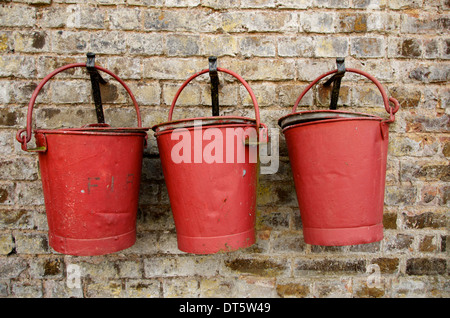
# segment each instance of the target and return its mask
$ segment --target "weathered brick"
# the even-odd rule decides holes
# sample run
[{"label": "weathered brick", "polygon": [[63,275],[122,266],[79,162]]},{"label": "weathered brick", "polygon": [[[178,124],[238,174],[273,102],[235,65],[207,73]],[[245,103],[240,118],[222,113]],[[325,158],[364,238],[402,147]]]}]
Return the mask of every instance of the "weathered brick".
[{"label": "weathered brick", "polygon": [[194,279],[190,278],[181,278],[172,278],[164,279],[162,285],[163,283],[163,298],[183,298],[188,296],[193,297],[199,297],[200,291],[198,281]]},{"label": "weathered brick", "polygon": [[288,270],[288,266],[285,261],[274,260],[270,259],[246,258],[233,258],[225,261],[225,266],[233,272],[237,273],[241,273],[250,274],[258,276],[273,277],[285,276]]},{"label": "weathered brick", "polygon": [[365,260],[339,259],[334,259],[330,260],[326,259],[322,259],[317,259],[312,260],[306,259],[299,259],[295,261],[294,268],[294,275],[297,276],[308,273],[313,272],[319,274],[325,274],[330,271],[334,272],[343,273],[358,273],[365,272]]},{"label": "weathered brick", "polygon": [[120,11],[114,10],[109,11],[109,19],[112,29],[131,30],[136,30],[141,29],[141,21],[142,11],[137,8],[124,8]]},{"label": "weathered brick", "polygon": [[[104,19],[105,21],[105,16],[104,12],[97,7],[90,6],[90,7],[76,5],[66,7],[66,12],[68,13],[66,23],[66,27],[71,28],[103,29],[105,28]],[[123,12],[123,10],[120,11]]]},{"label": "weathered brick", "polygon": [[173,11],[167,10],[152,9],[144,12],[143,18],[144,20],[144,29],[152,31],[177,31],[200,32],[215,32],[220,27],[220,23],[218,23],[218,17],[217,13],[205,10],[200,11],[188,9],[181,9]]},{"label": "weathered brick", "polygon": [[49,251],[48,239],[47,234],[37,233],[19,233],[15,235],[16,251],[19,254],[47,254]]},{"label": "weathered brick", "polygon": [[161,34],[149,33],[135,33],[128,35],[125,39],[128,51],[134,55],[158,55],[163,53],[165,49],[164,46],[164,38]]},{"label": "weathered brick", "polygon": [[338,57],[347,56],[348,52],[349,42],[347,38],[341,37],[318,37],[316,39],[315,56],[320,57]]},{"label": "weathered brick", "polygon": [[405,213],[402,214],[403,222],[405,228],[419,229],[430,228],[434,229],[445,228],[447,225],[447,219],[445,214],[441,214],[429,212],[425,212],[417,215],[409,215]]},{"label": "weathered brick", "polygon": [[367,18],[368,20],[367,14],[361,13],[354,13],[350,14],[346,13],[342,13],[337,16],[337,20],[339,21],[338,27],[338,31],[341,32],[350,32],[354,33],[367,32]]},{"label": "weathered brick", "polygon": [[159,280],[152,280],[144,279],[146,280],[136,279],[131,280],[127,280],[125,284],[125,296],[131,298],[161,298],[160,292],[160,288],[161,289]]},{"label": "weathered brick", "polygon": [[200,50],[198,45],[200,38],[199,36],[181,35],[170,35],[166,37],[167,52],[168,56],[193,56],[198,55]]},{"label": "weathered brick", "polygon": [[351,54],[357,57],[364,57],[368,58],[383,57],[384,53],[385,46],[384,39],[380,38],[352,38],[350,44],[350,48]]},{"label": "weathered brick", "polygon": [[385,237],[384,242],[384,247],[386,251],[394,252],[397,251],[407,250],[412,251],[413,247],[412,245],[414,240],[413,236],[405,234],[399,234],[391,236]]},{"label": "weathered brick", "polygon": [[262,38],[258,36],[252,36],[248,37],[245,37],[240,40],[240,51],[244,56],[249,57],[255,56],[266,57],[271,57],[275,56],[276,47],[274,39],[270,37],[266,37]]},{"label": "weathered brick", "polygon": [[28,6],[14,5],[16,6],[2,5],[2,9],[0,12],[0,25],[7,27],[9,26],[14,27],[31,27],[35,25],[36,19],[36,8]]},{"label": "weathered brick", "polygon": [[314,42],[313,38],[309,37],[299,36],[293,37],[278,37],[278,55],[285,57],[312,57],[314,53]]},{"label": "weathered brick", "polygon": [[335,31],[336,25],[336,17],[334,13],[324,12],[301,12],[299,16],[300,23],[301,27],[301,31],[305,32],[320,33],[331,33]]},{"label": "weathered brick", "polygon": [[412,258],[407,260],[406,265],[406,273],[409,275],[434,275],[439,274],[441,275],[446,273],[447,265],[446,259],[434,258]]},{"label": "weathered brick", "polygon": [[72,31],[66,31],[61,30],[57,31],[51,31],[52,52],[57,53],[82,53],[87,52],[91,49],[89,45],[91,34],[85,31],[80,31],[76,32]]}]

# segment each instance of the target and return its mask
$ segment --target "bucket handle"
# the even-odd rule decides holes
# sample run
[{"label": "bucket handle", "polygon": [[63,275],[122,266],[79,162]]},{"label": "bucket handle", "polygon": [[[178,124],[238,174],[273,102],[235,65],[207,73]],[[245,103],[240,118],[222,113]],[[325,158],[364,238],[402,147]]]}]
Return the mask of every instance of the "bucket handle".
[{"label": "bucket handle", "polygon": [[[26,129],[22,129],[18,131],[16,135],[16,139],[22,146],[22,150],[27,151],[32,151],[27,149],[27,143],[31,140],[32,134],[32,130],[31,126],[32,122],[32,113],[35,101],[39,93],[42,88],[52,77],[61,72],[68,69],[78,67],[86,67],[86,63],[73,63],[61,67],[53,71],[45,77],[39,84],[34,91],[31,97],[28,107],[27,120],[27,124]],[[125,88],[132,100],[136,111],[137,117],[137,123],[139,128],[142,128],[142,123],[139,108],[136,100],[134,96],[129,88],[117,75],[106,69],[100,66],[94,65],[95,68],[108,74],[114,78]],[[26,132],[26,136],[22,136],[24,132]],[[43,151],[38,148],[36,151]]]},{"label": "bucket handle", "polygon": [[[356,73],[366,77],[374,83],[378,88],[382,96],[385,109],[390,115],[390,119],[384,122],[389,123],[394,122],[395,118],[394,114],[398,111],[400,106],[398,102],[395,98],[387,96],[386,92],[380,82],[376,78],[369,74],[363,71],[357,69],[351,68],[346,68],[345,71],[350,72]],[[292,113],[295,113],[298,105],[301,100],[304,96],[310,89],[313,86],[319,81],[325,77],[338,72],[338,70],[336,69],[323,74],[318,77],[312,82],[308,85],[297,99],[292,110]],[[395,106],[393,109],[389,104],[391,101]]]},{"label": "bucket handle", "polygon": [[[260,121],[259,107],[255,96],[250,86],[241,76],[234,72],[227,69],[217,67],[217,71],[223,72],[233,76],[241,82],[247,90],[252,100],[255,110],[256,124],[257,130],[261,126],[265,127],[265,125],[261,124]],[[209,72],[209,69],[205,69],[196,73],[187,79],[181,86],[178,90],[174,98],[169,112],[168,121],[172,121],[172,117],[174,108],[177,100],[182,91],[187,84],[191,81],[198,76],[203,74]]]}]

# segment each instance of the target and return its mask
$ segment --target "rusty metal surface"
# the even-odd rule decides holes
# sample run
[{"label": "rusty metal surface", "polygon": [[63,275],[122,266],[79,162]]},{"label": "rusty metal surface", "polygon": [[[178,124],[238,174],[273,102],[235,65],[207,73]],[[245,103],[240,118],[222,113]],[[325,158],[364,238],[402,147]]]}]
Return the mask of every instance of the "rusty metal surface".
[{"label": "rusty metal surface", "polygon": [[278,123],[282,129],[292,125],[323,120],[338,119],[352,118],[356,118],[363,119],[361,118],[371,119],[382,120],[380,117],[368,114],[351,112],[335,110],[317,110],[315,111],[305,111],[299,112],[292,114],[287,115],[279,119]]}]

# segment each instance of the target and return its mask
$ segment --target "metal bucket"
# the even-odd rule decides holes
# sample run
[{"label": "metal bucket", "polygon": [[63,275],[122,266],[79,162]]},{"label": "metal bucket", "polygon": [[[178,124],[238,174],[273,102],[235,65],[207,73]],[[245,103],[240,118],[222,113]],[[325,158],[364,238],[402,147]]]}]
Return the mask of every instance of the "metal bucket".
[{"label": "metal bucket", "polygon": [[[366,77],[376,84],[383,98],[385,109],[390,115],[388,120],[373,115],[334,110],[327,110],[296,112],[297,105],[310,88],[323,78],[337,72],[337,70],[329,72],[318,77],[305,89],[295,103],[292,113],[279,119],[279,123],[285,136],[302,220],[304,240],[307,244],[331,246],[352,245],[368,243],[379,241],[383,238],[383,212],[389,124],[395,121],[394,114],[399,110],[399,104],[393,97],[388,98],[381,84],[373,76],[358,70],[349,68],[345,71],[357,73]],[[391,109],[389,102],[394,103],[395,107]]]},{"label": "metal bucket", "polygon": [[[267,133],[267,129],[260,129],[259,108],[255,97],[249,85],[238,74],[225,69],[217,68],[217,70],[234,76],[245,86],[251,97],[254,104],[256,119],[230,116],[193,118],[172,121],[172,113],[179,95],[185,86],[194,78],[209,71],[206,69],[195,74],[185,81],[175,96],[170,109],[168,121],[153,127],[157,141],[177,234],[178,247],[181,251],[197,254],[208,254],[231,251],[252,246],[255,242],[255,221],[258,168],[257,143],[250,142],[246,137],[256,134],[254,141],[259,138],[260,133]],[[207,154],[214,154],[209,159]],[[179,147],[184,142],[185,147]],[[213,143],[215,150],[211,150]]]},{"label": "metal bucket", "polygon": [[49,230],[49,244],[57,252],[73,255],[102,255],[122,250],[133,245],[136,239],[136,220],[143,151],[145,146],[148,128],[142,128],[139,110],[136,100],[124,82],[113,73],[99,66],[94,67],[112,76],[124,86],[132,99],[137,113],[138,128],[113,128],[106,124],[98,124],[88,125],[81,128],[41,129],[34,130],[37,148],[28,150],[27,143],[31,140],[32,114],[33,108],[37,95],[46,82],[56,74],[70,68],[87,66],[83,62],[64,66],[47,75],[36,88],[29,103],[26,129],[19,130],[16,137],[21,144],[24,151],[39,152],[39,163]]}]

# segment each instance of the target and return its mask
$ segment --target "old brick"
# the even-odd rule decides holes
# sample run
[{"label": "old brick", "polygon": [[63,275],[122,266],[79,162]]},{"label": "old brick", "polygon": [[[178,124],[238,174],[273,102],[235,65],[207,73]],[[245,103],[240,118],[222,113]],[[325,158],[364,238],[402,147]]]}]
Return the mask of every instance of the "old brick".
[{"label": "old brick", "polygon": [[439,114],[435,116],[430,116],[418,114],[408,115],[406,117],[407,120],[406,129],[407,132],[443,132],[447,130],[450,119],[449,115],[445,114]]},{"label": "old brick", "polygon": [[389,251],[410,250],[412,250],[412,245],[414,240],[413,236],[405,234],[397,234],[399,235],[389,236],[384,239],[385,241],[385,248],[388,252]]},{"label": "old brick", "polygon": [[284,11],[276,11],[270,12],[258,11],[254,11],[231,12],[225,12],[222,16],[222,29],[227,32],[240,32],[244,31],[253,32],[280,32],[297,31],[298,27],[298,19],[297,14]]},{"label": "old brick", "polygon": [[396,229],[397,227],[397,213],[384,213],[383,216],[383,227],[386,229]]},{"label": "old brick", "polygon": [[437,250],[438,248],[437,243],[438,245],[437,239],[435,236],[431,236],[427,235],[420,239],[418,250],[422,252],[433,252]]},{"label": "old brick", "polygon": [[[144,21],[144,28],[153,31],[159,31],[163,30],[170,31],[180,31],[203,32],[215,32],[221,26],[217,19],[218,19],[216,14],[206,10],[205,11],[201,10],[201,11],[186,9],[182,9],[174,11],[168,10],[151,9],[145,12],[143,17]],[[196,23],[192,23],[192,21],[196,21]]]},{"label": "old brick", "polygon": [[61,30],[57,31],[52,31],[51,34],[52,48],[53,52],[58,53],[81,53],[85,52],[90,49],[88,45],[91,36],[89,32],[83,31],[76,32],[70,31],[64,31]]},{"label": "old brick", "polygon": [[25,209],[0,209],[0,228],[5,229],[28,229],[32,228],[33,224],[33,218],[31,213]]},{"label": "old brick", "polygon": [[446,273],[446,269],[447,267],[445,259],[435,258],[412,258],[407,260],[406,265],[406,274],[411,275],[441,275]]},{"label": "old brick", "polygon": [[397,273],[399,269],[399,266],[400,262],[398,258],[376,258],[371,261],[372,264],[374,264],[378,265],[382,274],[390,274]]},{"label": "old brick", "polygon": [[271,247],[274,253],[293,252],[293,251],[298,252],[304,251],[306,246],[302,238],[297,232],[287,234],[285,233],[276,235],[272,240]]},{"label": "old brick", "polygon": [[403,39],[401,45],[401,56],[406,57],[420,57],[422,54],[421,43],[418,41],[414,39]]},{"label": "old brick", "polygon": [[215,56],[219,57],[221,56],[228,55],[235,56],[239,51],[240,43],[240,39],[236,37],[227,34],[221,35],[217,34],[212,36],[204,36],[200,37],[200,51],[201,55],[208,56]]},{"label": "old brick", "polygon": [[36,69],[35,68],[35,61],[34,57],[29,56],[11,55],[2,55],[0,58],[0,77],[9,77],[24,78],[28,79],[35,76]]},{"label": "old brick", "polygon": [[251,80],[266,80],[275,81],[293,79],[295,75],[295,61],[290,59],[285,59],[281,60],[277,59],[255,59],[241,61],[236,61],[235,66],[237,72],[248,81]]},{"label": "old brick", "polygon": [[125,293],[123,286],[120,280],[101,280],[87,284],[86,291],[86,296],[90,298],[119,298],[124,297]]},{"label": "old brick", "polygon": [[132,280],[127,280],[125,287],[125,294],[127,298],[160,298],[160,283],[158,280],[138,279],[134,279]]},{"label": "old brick", "polygon": [[310,289],[309,285],[305,284],[302,284],[291,283],[287,284],[278,284],[276,290],[277,288],[277,293],[280,297],[284,298],[288,298],[292,297],[299,298],[307,297],[310,293]]},{"label": "old brick", "polygon": [[6,234],[0,234],[0,255],[7,255],[13,252],[14,247],[15,249],[15,244],[12,235],[8,233],[4,233]]},{"label": "old brick", "polygon": [[198,282],[196,279],[188,278],[172,278],[164,279],[162,285],[163,283],[163,298],[180,298],[189,296],[192,297],[199,297],[200,291]]},{"label": "old brick", "polygon": [[347,38],[337,37],[321,37],[316,39],[315,56],[320,57],[335,57],[346,56],[348,53],[348,49],[349,43]]},{"label": "old brick", "polygon": [[109,18],[111,25],[113,29],[132,30],[140,29],[141,25],[141,18],[142,14],[140,9],[135,8],[124,8],[119,11],[115,10],[109,13]]},{"label": "old brick", "polygon": [[89,35],[89,45],[88,47],[90,51],[97,52],[101,52],[104,54],[124,54],[126,51],[126,43],[123,39],[122,34],[118,31],[108,31],[110,32],[100,31],[102,32],[97,32]]},{"label": "old brick", "polygon": [[216,297],[225,297],[232,294],[233,289],[234,285],[234,279],[223,278],[219,277],[214,277],[210,278],[201,278],[199,282],[200,282],[200,297],[204,298],[209,297],[207,298]]},{"label": "old brick", "polygon": [[129,52],[134,55],[158,55],[164,53],[164,38],[161,34],[151,33],[134,33],[129,35],[125,38],[126,44]]},{"label": "old brick", "polygon": [[266,276],[273,277],[281,275],[285,272],[287,268],[287,264],[283,262],[267,259],[262,259],[236,258],[225,261],[225,266],[235,272],[252,274],[260,276]]},{"label": "old brick", "polygon": [[405,213],[402,214],[404,225],[408,228],[416,228],[420,229],[427,228],[435,228],[433,229],[442,228],[446,228],[447,224],[446,216],[445,215],[429,212],[419,214],[410,216]]},{"label": "old brick", "polygon": [[313,38],[309,37],[302,37],[297,36],[293,37],[278,37],[278,55],[285,57],[312,57],[314,53],[314,45]]},{"label": "old brick", "polygon": [[4,26],[19,27],[31,27],[35,24],[36,20],[36,8],[28,6],[14,6],[2,5],[2,9],[0,12],[0,25]]},{"label": "old brick", "polygon": [[262,277],[251,275],[240,275],[236,280],[236,282],[231,293],[232,297],[243,298],[255,298],[268,297],[272,298],[276,297],[276,278],[272,277]]},{"label": "old brick", "polygon": [[418,15],[404,15],[402,20],[401,29],[402,33],[422,34],[427,33],[438,33],[445,32],[448,28],[448,22],[446,17],[442,17],[434,15],[430,13],[425,13]]},{"label": "old brick", "polygon": [[429,66],[419,66],[411,71],[409,75],[410,78],[426,83],[435,83],[448,81],[450,77],[450,66],[444,65],[439,66],[435,65]]},{"label": "old brick", "polygon": [[350,14],[346,13],[342,13],[338,15],[339,26],[338,30],[341,32],[366,32],[367,30],[367,15],[365,14],[358,13],[354,14],[354,13]]},{"label": "old brick", "polygon": [[304,259],[300,259],[295,262],[294,273],[301,275],[305,272],[312,272],[325,274],[329,272],[336,272],[343,273],[347,272],[352,273],[365,272],[365,260],[341,259],[316,259],[312,260]]},{"label": "old brick", "polygon": [[204,59],[201,60],[193,58],[173,58],[169,59],[161,57],[155,57],[144,60],[144,78],[160,79],[164,79],[185,80],[191,75],[200,70],[205,68],[207,65]]},{"label": "old brick", "polygon": [[369,38],[365,37],[363,38],[352,38],[351,41],[350,48],[351,54],[357,57],[363,57],[371,58],[380,57],[384,56],[385,43],[383,38],[373,38],[375,37]]},{"label": "old brick", "polygon": [[21,298],[41,298],[43,295],[43,291],[42,282],[40,281],[28,281],[24,282],[18,281],[14,281],[11,285],[12,294],[16,297]]},{"label": "old brick", "polygon": [[258,36],[253,36],[249,37],[244,37],[240,42],[240,53],[247,57],[255,56],[268,57],[275,56],[275,50],[276,52],[275,46],[274,39],[269,37],[262,38]]},{"label": "old brick", "polygon": [[167,49],[167,54],[170,56],[191,56],[199,54],[199,45],[198,45],[200,37],[199,36],[181,35],[170,35],[166,37]]},{"label": "old brick", "polygon": [[59,258],[55,258],[38,258],[34,260],[34,261],[30,263],[30,274],[33,278],[40,279],[44,278],[48,279],[55,278],[62,278],[64,274],[64,269],[63,260]]},{"label": "old brick", "polygon": [[409,162],[403,164],[401,170],[401,179],[405,181],[415,180],[434,181],[432,180],[450,181],[450,167],[446,163],[420,162],[420,166],[417,162]]},{"label": "old brick", "polygon": [[48,239],[47,234],[37,233],[19,233],[15,235],[16,248],[17,254],[47,254],[49,251]]},{"label": "old brick", "polygon": [[385,204],[389,206],[408,205],[413,205],[416,201],[417,192],[417,188],[412,186],[401,186],[403,187],[395,186],[386,186],[385,197]]}]

